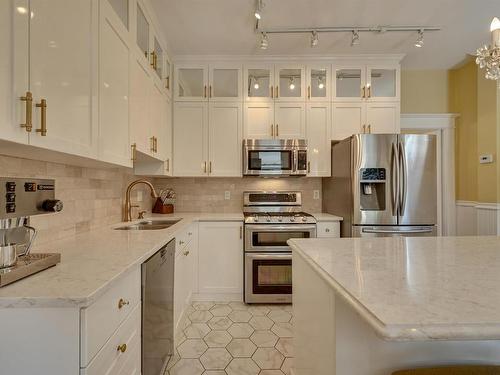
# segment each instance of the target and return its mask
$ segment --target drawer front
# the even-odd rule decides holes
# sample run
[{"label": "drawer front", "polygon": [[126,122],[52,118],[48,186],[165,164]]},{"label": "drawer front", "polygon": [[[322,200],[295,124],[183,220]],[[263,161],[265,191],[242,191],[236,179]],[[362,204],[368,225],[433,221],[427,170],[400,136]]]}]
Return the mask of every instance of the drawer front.
[{"label": "drawer front", "polygon": [[137,303],[132,312],[126,320],[120,325],[118,329],[99,352],[91,362],[88,367],[81,371],[81,375],[97,375],[140,374],[141,366],[141,304]]},{"label": "drawer front", "polygon": [[195,236],[195,230],[196,228],[194,224],[192,224],[186,229],[180,233],[176,237],[176,255],[182,251],[193,239]]},{"label": "drawer front", "polygon": [[317,237],[340,237],[340,223],[338,222],[319,222],[321,223],[317,223]]},{"label": "drawer front", "polygon": [[116,284],[89,307],[81,310],[81,367],[86,367],[87,365],[113,334],[121,323],[129,316],[132,310],[141,300],[141,274],[140,267],[137,267]]}]

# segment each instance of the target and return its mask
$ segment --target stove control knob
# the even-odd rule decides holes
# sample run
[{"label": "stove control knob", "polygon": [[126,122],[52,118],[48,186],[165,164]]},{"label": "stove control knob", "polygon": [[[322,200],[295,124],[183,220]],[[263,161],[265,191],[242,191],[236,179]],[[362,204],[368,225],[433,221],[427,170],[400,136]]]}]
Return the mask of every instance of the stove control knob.
[{"label": "stove control knob", "polygon": [[42,204],[42,208],[44,211],[51,212],[58,212],[62,211],[63,207],[63,202],[59,200],[53,199],[55,200],[45,200]]},{"label": "stove control knob", "polygon": [[283,220],[283,217],[282,216],[278,216],[277,220],[280,222],[284,221]]},{"label": "stove control knob", "polygon": [[254,215],[254,221],[257,222],[258,222],[259,218],[258,215]]},{"label": "stove control knob", "polygon": [[290,222],[295,222],[295,217],[293,216],[290,217]]},{"label": "stove control knob", "polygon": [[266,220],[268,221],[266,222],[270,222],[271,221],[271,217],[269,215]]},{"label": "stove control knob", "polygon": [[302,218],[302,222],[307,222],[307,217],[303,216]]}]

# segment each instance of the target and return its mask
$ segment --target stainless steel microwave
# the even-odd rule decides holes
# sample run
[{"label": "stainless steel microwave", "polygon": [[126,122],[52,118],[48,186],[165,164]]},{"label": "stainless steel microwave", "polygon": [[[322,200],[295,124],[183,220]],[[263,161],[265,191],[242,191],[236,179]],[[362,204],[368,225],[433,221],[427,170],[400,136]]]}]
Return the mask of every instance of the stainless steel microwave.
[{"label": "stainless steel microwave", "polygon": [[308,167],[307,152],[307,141],[300,139],[288,139],[284,140],[264,139],[248,139],[243,141],[243,175],[248,176],[306,176]]}]

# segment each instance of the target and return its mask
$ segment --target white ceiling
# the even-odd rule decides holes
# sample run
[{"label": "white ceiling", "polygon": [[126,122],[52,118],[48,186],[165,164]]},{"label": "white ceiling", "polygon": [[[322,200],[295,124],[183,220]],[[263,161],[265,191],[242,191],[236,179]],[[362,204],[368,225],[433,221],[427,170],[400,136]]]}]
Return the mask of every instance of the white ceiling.
[{"label": "white ceiling", "polygon": [[450,68],[460,63],[479,46],[489,42],[489,25],[493,16],[500,16],[500,0],[265,0],[264,18],[260,26],[269,28],[280,27],[360,26],[394,25],[417,25],[440,26],[442,31],[425,33],[425,47],[418,49],[413,46],[417,33],[387,33],[382,35],[367,33],[360,34],[361,45],[350,47],[350,35],[333,33],[319,35],[320,43],[315,49],[309,46],[309,35],[270,35],[269,47],[265,52],[258,48],[259,35],[254,32],[254,0],[150,0],[169,43],[169,50],[174,56],[189,55],[282,55],[286,56],[309,55],[358,54],[407,54],[402,66],[408,69],[434,69]]}]

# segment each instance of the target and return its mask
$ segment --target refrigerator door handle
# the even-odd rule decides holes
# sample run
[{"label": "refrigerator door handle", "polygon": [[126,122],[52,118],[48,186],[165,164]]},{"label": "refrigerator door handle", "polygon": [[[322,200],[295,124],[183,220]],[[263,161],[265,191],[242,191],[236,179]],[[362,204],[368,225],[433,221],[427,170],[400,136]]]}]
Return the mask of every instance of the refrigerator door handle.
[{"label": "refrigerator door handle", "polygon": [[399,169],[398,148],[396,143],[392,143],[391,160],[391,182],[392,212],[393,216],[397,216],[398,212],[399,200],[399,193],[400,189],[399,184]]},{"label": "refrigerator door handle", "polygon": [[403,143],[400,143],[399,148],[399,158],[400,176],[401,182],[399,187],[400,193],[399,213],[402,217],[404,215],[406,206],[407,190],[407,182],[408,178],[407,173],[408,173],[407,168],[406,151]]},{"label": "refrigerator door handle", "polygon": [[402,230],[388,229],[379,229],[363,228],[362,231],[363,233],[382,234],[413,234],[432,233],[433,231],[433,227],[424,227],[420,228],[407,230],[403,229]]}]

